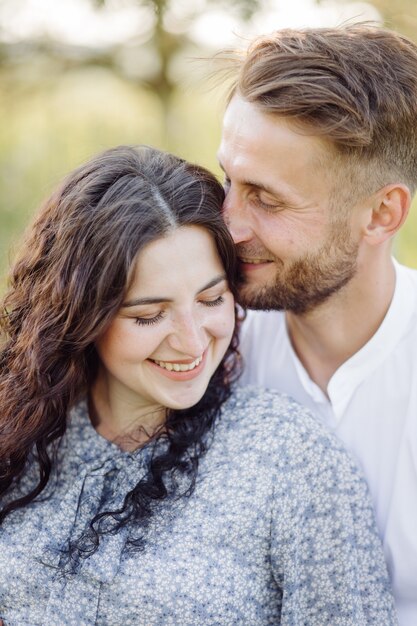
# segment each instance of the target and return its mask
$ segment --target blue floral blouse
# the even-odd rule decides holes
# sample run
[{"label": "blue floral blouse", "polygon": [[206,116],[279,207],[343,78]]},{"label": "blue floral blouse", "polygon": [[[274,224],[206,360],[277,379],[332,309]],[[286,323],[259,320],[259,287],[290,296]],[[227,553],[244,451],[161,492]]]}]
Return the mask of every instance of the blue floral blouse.
[{"label": "blue floral blouse", "polygon": [[[96,552],[69,571],[66,558],[68,542],[80,536],[98,510],[114,510],[145,473],[153,443],[129,454],[98,435],[90,423],[84,401],[72,411],[70,424],[58,450],[56,470],[45,491],[34,503],[12,513],[0,528],[0,615],[7,626],[246,626],[284,625],[289,626],[361,626],[367,624],[379,626],[397,624],[387,574],[365,483],[339,443],[305,410],[282,394],[249,388],[237,390],[224,406],[206,455],[201,459],[196,487],[192,495],[161,503],[146,533],[145,548],[140,552],[127,551],[128,525],[115,535],[104,535]],[[19,488],[25,492],[34,481],[29,470]]]}]

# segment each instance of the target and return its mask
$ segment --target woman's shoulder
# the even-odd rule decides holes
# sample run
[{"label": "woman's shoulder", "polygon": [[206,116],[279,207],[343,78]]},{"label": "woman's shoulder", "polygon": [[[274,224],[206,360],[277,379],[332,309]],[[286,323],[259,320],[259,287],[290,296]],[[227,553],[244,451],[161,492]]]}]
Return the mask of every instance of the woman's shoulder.
[{"label": "woman's shoulder", "polygon": [[264,433],[270,430],[282,432],[287,430],[296,431],[328,432],[319,419],[308,409],[300,404],[290,396],[284,393],[255,385],[248,385],[241,387],[237,386],[233,388],[233,393],[223,408],[223,418],[234,428],[248,428],[259,429]]},{"label": "woman's shoulder", "polygon": [[224,407],[222,418],[223,437],[229,437],[243,448],[257,450],[260,455],[268,457],[272,463],[284,458],[290,463],[296,463],[299,458],[305,464],[317,464],[322,460],[331,464],[341,462],[346,466],[356,468],[342,444],[321,420],[308,409],[301,405],[288,395],[272,390],[251,385],[246,387],[235,388],[231,397]]}]

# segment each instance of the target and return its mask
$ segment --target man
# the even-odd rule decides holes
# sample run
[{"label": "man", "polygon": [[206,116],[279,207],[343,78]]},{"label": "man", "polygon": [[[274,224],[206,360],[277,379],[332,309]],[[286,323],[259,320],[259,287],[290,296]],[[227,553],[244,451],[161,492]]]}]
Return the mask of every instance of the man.
[{"label": "man", "polygon": [[235,59],[238,70],[225,115],[219,160],[225,174],[225,216],[237,246],[243,277],[240,295],[242,304],[251,309],[243,326],[241,346],[246,366],[244,382],[259,383],[288,393],[320,415],[360,461],[370,485],[393,585],[401,626],[417,626],[417,272],[399,265],[391,256],[392,240],[406,218],[417,181],[417,46],[393,32],[358,25],[344,28],[276,32],[253,42],[245,56]]}]

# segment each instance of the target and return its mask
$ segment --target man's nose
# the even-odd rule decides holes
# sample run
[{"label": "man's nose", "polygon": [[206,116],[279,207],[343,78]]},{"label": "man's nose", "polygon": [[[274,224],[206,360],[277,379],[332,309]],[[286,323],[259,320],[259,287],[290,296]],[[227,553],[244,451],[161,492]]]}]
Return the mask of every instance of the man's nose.
[{"label": "man's nose", "polygon": [[251,229],[247,211],[242,198],[230,187],[227,192],[223,205],[223,215],[224,219],[233,239],[236,244],[249,241],[254,237]]},{"label": "man's nose", "polygon": [[200,320],[198,315],[182,315],[175,320],[175,329],[171,334],[169,339],[170,347],[187,357],[197,358],[202,355],[207,346],[207,334],[203,327],[202,320]]}]

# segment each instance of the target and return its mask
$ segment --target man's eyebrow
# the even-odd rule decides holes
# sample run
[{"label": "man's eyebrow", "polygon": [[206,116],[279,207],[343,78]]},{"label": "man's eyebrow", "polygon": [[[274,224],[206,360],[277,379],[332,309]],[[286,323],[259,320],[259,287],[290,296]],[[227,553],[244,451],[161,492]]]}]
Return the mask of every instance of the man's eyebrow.
[{"label": "man's eyebrow", "polygon": [[[249,179],[245,179],[240,181],[242,185],[254,188],[265,192],[276,197],[278,199],[283,201],[283,202],[288,200],[279,192],[275,189],[263,183],[260,183]],[[219,166],[227,178],[227,174],[220,160],[218,161]]]},{"label": "man's eyebrow", "polygon": [[251,187],[265,192],[278,198],[283,198],[282,194],[280,193],[275,189],[263,183],[259,183],[252,180],[243,180],[242,183],[243,185]]},{"label": "man's eyebrow", "polygon": [[[155,297],[136,298],[122,303],[122,307],[125,308],[143,305],[158,304],[168,302],[173,302],[172,298],[161,296],[157,296]],[[210,281],[201,288],[197,293],[197,295],[215,286],[221,282],[227,280],[226,274],[222,274],[217,276]]]}]

